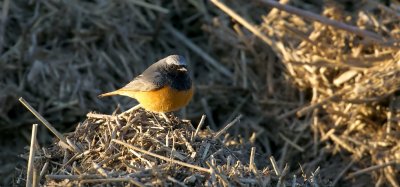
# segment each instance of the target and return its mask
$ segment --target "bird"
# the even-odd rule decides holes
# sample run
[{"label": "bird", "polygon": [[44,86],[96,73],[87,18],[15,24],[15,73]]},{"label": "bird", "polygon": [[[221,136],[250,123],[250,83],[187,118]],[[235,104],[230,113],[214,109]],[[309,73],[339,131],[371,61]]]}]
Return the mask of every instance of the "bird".
[{"label": "bird", "polygon": [[[118,95],[127,96],[137,100],[139,102],[139,106],[150,112],[161,113],[164,117],[168,121],[164,113],[176,111],[188,105],[193,96],[194,91],[191,78],[190,77],[185,58],[180,55],[171,55],[162,59],[151,65],[144,71],[123,87],[119,89],[99,95],[99,97],[102,97]],[[131,110],[139,107],[133,107]]]}]

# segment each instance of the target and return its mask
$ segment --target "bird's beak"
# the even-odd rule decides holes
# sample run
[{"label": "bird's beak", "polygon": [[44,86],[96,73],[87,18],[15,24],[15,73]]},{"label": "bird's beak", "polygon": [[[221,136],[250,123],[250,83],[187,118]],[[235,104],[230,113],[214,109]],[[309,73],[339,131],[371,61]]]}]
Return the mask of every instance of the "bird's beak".
[{"label": "bird's beak", "polygon": [[187,70],[186,65],[180,65],[177,70],[177,71],[186,72]]},{"label": "bird's beak", "polygon": [[176,70],[180,71],[185,72],[187,71],[186,67],[182,67]]}]

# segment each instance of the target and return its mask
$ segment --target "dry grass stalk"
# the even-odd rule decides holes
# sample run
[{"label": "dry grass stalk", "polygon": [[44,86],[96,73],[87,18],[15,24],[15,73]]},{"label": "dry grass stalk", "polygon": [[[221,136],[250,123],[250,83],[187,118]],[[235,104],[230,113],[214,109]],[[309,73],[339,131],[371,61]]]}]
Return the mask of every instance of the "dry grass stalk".
[{"label": "dry grass stalk", "polygon": [[336,186],[336,185],[343,176],[348,170],[349,169],[353,166],[354,162],[353,160],[352,162],[347,165],[336,177],[333,181],[332,184],[332,186]]},{"label": "dry grass stalk", "polygon": [[223,134],[225,134],[227,130],[237,123],[242,117],[242,115],[240,115],[236,117],[233,121],[229,123],[219,131],[216,134],[214,138],[214,139],[218,139],[220,135],[221,136]]},{"label": "dry grass stalk", "polygon": [[133,4],[135,4],[146,8],[147,9],[155,10],[165,14],[169,13],[169,10],[160,6],[153,4],[143,1],[139,0],[130,0],[129,2]]},{"label": "dry grass stalk", "polygon": [[118,140],[113,140],[113,142],[115,142],[119,144],[123,145],[129,148],[146,154],[160,159],[163,160],[178,164],[184,166],[195,169],[200,171],[207,172],[209,173],[210,171],[209,169],[201,167],[196,166],[191,164],[187,164],[187,163],[176,160],[171,159],[160,155],[155,154],[151,152],[138,148],[124,142],[122,142]]},{"label": "dry grass stalk", "polygon": [[196,138],[199,132],[203,125],[206,118],[206,115],[203,114],[197,127],[195,132],[191,138],[191,142],[195,141],[194,140],[194,138]]},{"label": "dry grass stalk", "polygon": [[272,47],[275,46],[276,46],[272,40],[271,40],[265,35],[257,28],[252,24],[247,21],[242,17],[239,15],[234,11],[221,2],[217,0],[211,0],[211,2],[215,4],[217,6],[222,10],[232,17],[232,18],[236,20],[241,24],[248,29],[257,36],[265,42]]},{"label": "dry grass stalk", "polygon": [[365,168],[349,174],[348,176],[347,174],[347,178],[352,178],[357,176],[363,174],[376,170],[389,166],[399,164],[399,163],[395,161],[392,161],[390,162],[378,165],[367,167],[369,168]]},{"label": "dry grass stalk", "polygon": [[301,152],[304,152],[304,148],[302,148],[302,147],[298,145],[294,142],[290,140],[285,136],[281,133],[279,133],[279,136],[290,145],[295,148]]},{"label": "dry grass stalk", "polygon": [[188,38],[181,33],[169,24],[164,24],[165,28],[170,32],[178,39],[182,42],[189,48],[199,55],[200,56],[207,62],[211,64],[213,66],[219,71],[223,74],[229,78],[232,78],[233,76],[231,72],[225,67],[221,65],[220,64],[219,62],[210,56],[199,47],[193,42]]},{"label": "dry grass stalk", "polygon": [[44,124],[59,140],[67,146],[67,148],[71,150],[72,151],[81,152],[72,142],[68,142],[66,138],[60,133],[42,116],[26,101],[21,97],[19,100],[22,104]]},{"label": "dry grass stalk", "polygon": [[270,160],[272,165],[275,173],[278,177],[279,175],[280,177],[281,173],[276,162],[274,157],[272,156],[271,155]]},{"label": "dry grass stalk", "polygon": [[4,45],[4,34],[5,30],[6,22],[8,15],[10,4],[10,0],[5,0],[3,3],[3,4],[0,17],[0,54],[2,53]]},{"label": "dry grass stalk", "polygon": [[31,140],[29,156],[28,164],[26,186],[28,187],[32,187],[36,186],[36,184],[34,180],[35,176],[34,178],[35,169],[36,170],[34,165],[35,159],[34,161],[36,146],[35,148],[36,144],[37,129],[38,125],[37,124],[33,124],[32,129]]}]

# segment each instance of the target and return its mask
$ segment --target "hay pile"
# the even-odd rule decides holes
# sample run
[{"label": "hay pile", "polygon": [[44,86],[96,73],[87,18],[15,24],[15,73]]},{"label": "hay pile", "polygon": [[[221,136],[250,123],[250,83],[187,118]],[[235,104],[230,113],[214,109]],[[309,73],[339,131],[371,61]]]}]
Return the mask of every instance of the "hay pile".
[{"label": "hay pile", "polygon": [[[374,182],[378,186],[388,184],[399,187],[400,173],[400,117],[400,99],[398,94],[400,87],[400,55],[399,51],[400,37],[399,15],[396,11],[399,7],[399,3],[391,2],[384,4],[372,1],[361,3],[349,1],[343,4],[333,1],[304,3],[285,1],[280,3],[264,0],[259,4],[274,8],[268,14],[254,18],[254,11],[250,8],[240,8],[240,3],[227,5],[215,0],[211,1],[228,15],[270,46],[270,50],[282,61],[292,83],[305,92],[309,97],[300,94],[300,102],[305,98],[310,98],[310,104],[299,106],[291,106],[280,108],[277,119],[285,121],[286,129],[294,129],[293,124],[305,123],[304,127],[298,127],[300,132],[299,136],[287,131],[294,142],[289,142],[295,148],[303,152],[302,146],[298,147],[297,143],[304,133],[302,128],[311,127],[313,136],[309,138],[307,143],[301,143],[312,149],[311,155],[322,161],[329,158],[325,155],[327,151],[335,155],[339,154],[340,162],[347,163],[343,165],[335,163],[325,165],[324,169],[338,171],[334,174],[328,171],[326,177],[332,177],[334,186],[343,177],[347,180],[357,178],[355,183],[359,185],[367,185]],[[236,24],[231,29],[226,19],[222,18],[211,30],[219,29],[232,31],[215,35],[220,38],[238,38],[245,46],[252,45],[244,50],[252,55],[253,59],[247,57],[247,61],[262,59],[264,54],[256,51],[250,39],[246,39],[241,28]],[[272,86],[267,82],[272,80],[272,75],[266,75],[267,85],[263,92],[258,95],[257,99],[278,103],[266,95]],[[258,27],[251,22],[261,22]],[[345,157],[350,153],[350,159]],[[288,155],[289,159],[295,155]]]},{"label": "hay pile", "polygon": [[[156,114],[140,110],[130,113],[126,112],[118,115],[108,115],[89,113],[87,118],[84,122],[79,124],[75,131],[67,134],[65,138],[68,142],[56,141],[53,146],[43,148],[37,151],[34,161],[34,167],[37,171],[35,175],[37,183],[47,186],[101,186],[105,185],[120,186],[132,185],[139,186],[168,186],[172,185],[185,186],[238,186],[255,185],[259,186],[304,185],[317,185],[318,173],[309,178],[293,177],[288,173],[288,166],[282,172],[277,168],[275,160],[271,157],[271,163],[266,167],[268,159],[266,155],[256,153],[256,147],[250,147],[255,144],[241,138],[226,135],[226,130],[239,121],[240,116],[218,132],[214,132],[208,128],[201,130],[205,119],[204,115],[196,130],[188,120],[181,120],[173,115],[169,115],[169,122]],[[21,185],[24,179],[19,179],[17,185]],[[261,170],[257,168],[265,168]]]},{"label": "hay pile", "polygon": [[[399,4],[395,1],[327,1],[281,0],[279,4],[264,0],[249,3],[245,1],[228,1],[221,3],[214,1],[153,1],[149,3],[145,1],[34,1],[30,2],[5,0],[1,1],[0,42],[0,114],[2,152],[0,156],[0,176],[3,184],[9,184],[15,174],[20,175],[22,170],[15,170],[14,165],[23,146],[29,143],[29,128],[19,128],[38,121],[17,102],[18,97],[22,96],[38,109],[49,121],[64,132],[73,131],[72,124],[82,121],[86,113],[91,110],[109,113],[118,105],[124,110],[134,104],[127,98],[98,99],[97,95],[124,85],[153,62],[169,54],[180,53],[188,60],[196,87],[196,94],[192,102],[182,113],[184,117],[197,122],[204,112],[207,116],[206,122],[213,131],[232,121],[239,113],[245,115],[245,119],[228,130],[232,137],[240,136],[245,140],[253,139],[259,153],[275,156],[278,170],[283,171],[287,162],[290,167],[290,171],[298,176],[304,173],[308,176],[321,166],[319,172],[324,180],[330,180],[332,185],[387,185],[398,186],[400,181],[399,90]],[[53,135],[41,129],[38,143],[42,145]]]},{"label": "hay pile", "polygon": [[[280,53],[280,57],[285,65],[292,80],[300,89],[311,89],[311,101],[309,106],[303,107],[282,114],[281,117],[290,115],[296,112],[297,116],[306,116],[315,134],[314,141],[314,148],[325,143],[325,148],[334,154],[344,151],[351,153],[351,163],[343,169],[341,175],[348,171],[347,180],[369,172],[378,184],[390,184],[394,186],[399,186],[400,174],[400,100],[399,94],[400,84],[400,23],[398,14],[390,11],[383,4],[371,2],[368,4],[354,3],[352,7],[339,6],[335,4],[326,4],[321,12],[322,16],[363,29],[364,30],[350,32],[335,24],[328,26],[326,22],[319,23],[283,12],[273,11],[264,19],[265,21],[262,25],[264,32],[275,37],[275,44]],[[346,7],[352,9],[346,11]]]}]

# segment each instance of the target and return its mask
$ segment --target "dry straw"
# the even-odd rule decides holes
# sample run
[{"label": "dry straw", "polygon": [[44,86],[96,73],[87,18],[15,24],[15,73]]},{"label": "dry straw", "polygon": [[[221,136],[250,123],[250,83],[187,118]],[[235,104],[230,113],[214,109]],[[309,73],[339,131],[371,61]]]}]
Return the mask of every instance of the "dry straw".
[{"label": "dry straw", "polygon": [[[170,122],[165,121],[164,117],[140,109],[124,115],[107,115],[88,113],[88,119],[78,126],[74,132],[69,134],[65,137],[85,151],[81,153],[70,150],[56,144],[50,147],[44,147],[38,151],[35,162],[37,168],[42,168],[40,176],[46,176],[40,180],[40,184],[49,185],[103,185],[108,184],[116,186],[124,186],[130,183],[137,186],[156,185],[171,185],[176,184],[193,186],[210,184],[215,185],[271,185],[275,183],[279,186],[290,182],[282,178],[287,174],[287,169],[277,176],[271,174],[268,169],[258,170],[255,163],[263,157],[256,158],[256,147],[250,147],[251,143],[244,140],[239,143],[234,139],[220,139],[233,124],[237,123],[241,116],[239,116],[224,128],[217,132],[196,129],[187,121],[183,121],[172,115],[168,115]],[[223,141],[230,142],[231,146],[225,145]],[[205,119],[205,115],[200,122],[200,127]],[[266,164],[261,162],[261,166]]]},{"label": "dry straw", "polygon": [[27,173],[26,186],[29,187],[37,186],[36,183],[37,181],[34,180],[35,176],[34,176],[36,172],[35,173],[36,168],[34,166],[35,158],[35,154],[36,150],[35,146],[37,142],[36,143],[37,130],[38,124],[34,124],[32,127],[31,143],[30,147],[29,158],[28,162]]},{"label": "dry straw", "polygon": [[[250,3],[242,1],[103,1],[31,1],[27,3],[6,0],[1,2],[0,27],[0,116],[2,153],[0,157],[0,177],[7,187],[15,178],[15,186],[21,186],[25,181],[26,170],[14,169],[18,154],[29,141],[29,131],[21,126],[38,121],[35,117],[19,105],[18,98],[22,96],[37,110],[34,115],[44,117],[61,132],[71,131],[72,125],[82,120],[74,132],[58,135],[56,140],[62,147],[54,145],[39,149],[35,161],[40,182],[63,184],[69,181],[90,185],[107,182],[137,185],[159,183],[189,185],[200,181],[209,184],[282,184],[298,186],[317,180],[320,184],[347,186],[360,185],[399,186],[399,93],[399,3],[393,0],[383,2],[368,0],[362,2],[285,0],[279,2],[262,0]],[[120,87],[144,70],[151,62],[178,51],[187,58],[196,86],[196,97],[182,114],[196,123],[204,112],[208,116],[200,123],[203,127],[196,131],[185,121],[171,119],[179,122],[176,127],[163,125],[163,120],[143,112],[125,113],[121,115],[87,114],[90,110],[110,113],[120,103],[114,113],[132,106],[127,98],[97,99],[98,94]],[[162,156],[212,170],[210,175],[115,144],[114,139]],[[230,135],[223,133],[215,140],[208,136],[216,135],[209,128],[216,131],[240,114],[244,114],[244,118],[228,129]],[[44,142],[54,137],[41,134],[37,142]],[[275,159],[274,167],[265,163],[272,154]],[[255,164],[251,172],[247,168],[253,155]],[[286,175],[275,176],[274,168],[281,174],[288,170]],[[255,154],[251,154],[250,147],[257,147]],[[254,167],[270,169],[255,171]],[[148,177],[146,182],[137,180]],[[69,130],[62,129],[64,124]]]},{"label": "dry straw", "polygon": [[[295,115],[306,118],[305,122],[313,127],[315,153],[321,143],[333,143],[334,147],[327,148],[334,153],[344,151],[351,154],[353,158],[345,161],[350,164],[342,168],[339,176],[334,176],[334,186],[341,179],[346,172],[353,170],[346,178],[352,178],[360,175],[367,174],[379,184],[389,184],[393,186],[399,186],[398,164],[400,160],[400,138],[395,132],[399,131],[399,98],[397,93],[400,87],[400,54],[398,50],[400,40],[398,14],[392,11],[400,6],[394,2],[390,8],[374,1],[366,1],[372,6],[356,4],[351,7],[346,7],[339,3],[329,2],[324,4],[321,15],[314,13],[314,10],[304,10],[294,7],[290,1],[283,1],[279,2],[264,0],[259,2],[272,8],[268,15],[262,17],[263,21],[259,26],[255,26],[252,21],[247,19],[249,15],[240,15],[232,8],[217,0],[211,0],[215,5],[271,47],[286,67],[287,71],[294,83],[299,87],[311,91],[311,103],[307,106],[296,107],[280,114],[278,120],[296,120]],[[280,137],[289,145],[303,153],[303,148],[297,144],[299,135],[293,140],[288,139],[284,134],[279,133]],[[373,183],[370,181],[358,181],[359,185]],[[359,170],[354,163],[358,163],[366,168]],[[350,17],[357,11],[358,17]],[[352,9],[350,15],[346,8]],[[251,13],[242,9],[242,13]],[[285,148],[283,152],[286,157],[287,152]]]}]

